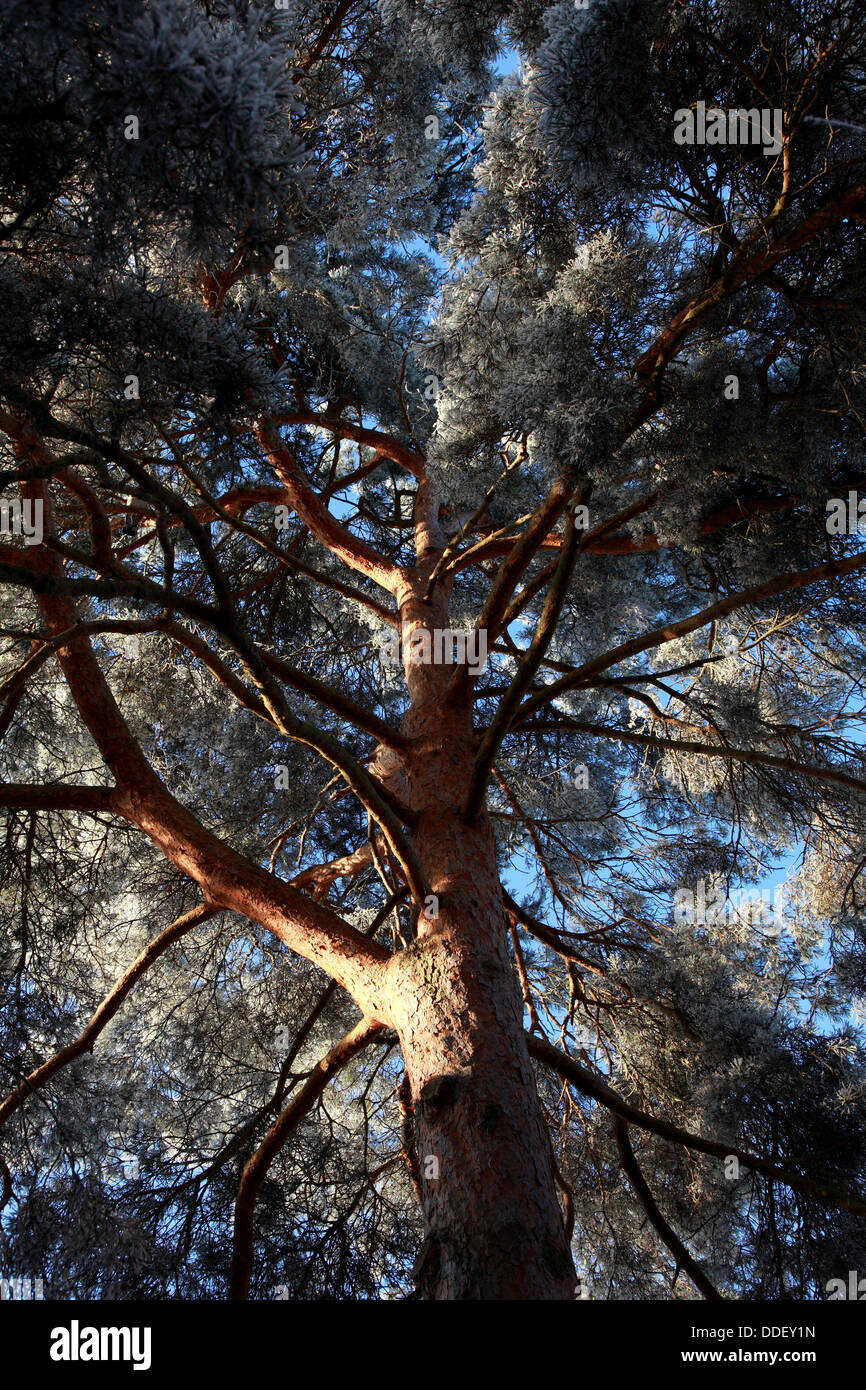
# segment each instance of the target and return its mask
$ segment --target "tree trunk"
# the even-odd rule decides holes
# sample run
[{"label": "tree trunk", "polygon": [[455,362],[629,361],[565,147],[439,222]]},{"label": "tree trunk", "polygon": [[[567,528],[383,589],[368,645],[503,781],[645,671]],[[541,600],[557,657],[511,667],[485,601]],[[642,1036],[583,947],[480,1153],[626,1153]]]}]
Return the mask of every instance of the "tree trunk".
[{"label": "tree trunk", "polygon": [[[462,709],[440,699],[416,703],[410,722],[418,743],[406,772],[411,803],[420,814],[413,845],[438,903],[438,918],[419,918],[417,939],[389,962],[387,991],[391,1021],[399,1035],[411,1090],[427,1235],[415,1268],[418,1292],[427,1300],[573,1299],[576,1278],[556,1193],[551,1146],[524,1037],[522,1000],[509,948],[492,828],[483,814],[468,826],[458,812],[472,766],[471,691]],[[436,673],[444,680],[455,674],[447,670]]]}]

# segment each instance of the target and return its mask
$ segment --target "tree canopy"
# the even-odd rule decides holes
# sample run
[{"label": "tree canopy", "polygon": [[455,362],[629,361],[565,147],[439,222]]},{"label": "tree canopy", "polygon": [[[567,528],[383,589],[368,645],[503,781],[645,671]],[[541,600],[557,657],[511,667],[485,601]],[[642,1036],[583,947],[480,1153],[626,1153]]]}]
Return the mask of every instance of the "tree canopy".
[{"label": "tree canopy", "polygon": [[[856,0],[391,0],[2,0],[0,30],[8,62],[0,96],[0,656],[0,1093],[0,1263],[68,1298],[404,1298],[449,1285],[430,1243],[458,1163],[425,1139],[486,1046],[471,982],[506,961],[527,1038],[483,1061],[538,1106],[579,1297],[825,1299],[829,1280],[866,1265],[864,574],[859,518],[866,411],[866,8]],[[491,912],[490,944],[467,950],[466,1000],[429,1029],[463,1059],[433,1090],[410,1059],[414,967],[432,940],[455,962]],[[716,111],[782,113],[778,148],[754,139],[677,141],[677,115]],[[501,1145],[542,1152],[531,1107]],[[487,660],[459,661],[461,636]],[[772,913],[758,899],[784,878]]]}]

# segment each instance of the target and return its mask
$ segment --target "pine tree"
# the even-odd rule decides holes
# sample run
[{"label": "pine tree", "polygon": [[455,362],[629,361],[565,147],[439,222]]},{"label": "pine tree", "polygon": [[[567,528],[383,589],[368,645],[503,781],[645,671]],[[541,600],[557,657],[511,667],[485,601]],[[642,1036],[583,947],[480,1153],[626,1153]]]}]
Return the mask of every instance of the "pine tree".
[{"label": "pine tree", "polygon": [[[44,1278],[53,1298],[815,1298],[866,1261],[864,822],[863,467],[866,12],[853,0],[566,0],[86,0],[3,0],[0,26],[7,62],[0,98],[0,501],[0,802],[5,820],[1,888],[2,1082],[2,1267]],[[766,903],[768,876],[788,865],[785,893]]]}]

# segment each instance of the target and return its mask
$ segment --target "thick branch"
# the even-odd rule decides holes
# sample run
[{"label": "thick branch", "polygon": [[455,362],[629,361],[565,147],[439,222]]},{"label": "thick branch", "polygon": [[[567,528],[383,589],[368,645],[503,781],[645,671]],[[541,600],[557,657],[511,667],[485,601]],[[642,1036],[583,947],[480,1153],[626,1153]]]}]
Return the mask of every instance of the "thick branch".
[{"label": "thick branch", "polygon": [[866,1199],[839,1192],[827,1185],[781,1168],[756,1155],[728,1143],[708,1140],[684,1130],[666,1121],[654,1117],[625,1101],[604,1081],[538,1035],[526,1033],[528,1050],[538,1061],[549,1067],[585,1096],[601,1104],[630,1124],[660,1136],[670,1142],[724,1160],[734,1156],[746,1167],[818,1200],[847,1210],[866,1220]]},{"label": "thick branch", "polygon": [[321,500],[303,478],[293,458],[273,427],[263,421],[256,428],[254,433],[271,465],[282,483],[287,497],[293,509],[317,539],[351,568],[363,574],[389,592],[395,592],[401,576],[399,568],[356,537],[331,514]]},{"label": "thick branch", "polygon": [[[179,869],[196,881],[214,904],[232,909],[272,930],[286,944],[336,978],[372,1017],[380,1005],[377,968],[390,957],[386,949],[365,939],[337,915],[234,851],[210,832],[169,793],[134,740],[86,638],[77,636],[58,649],[59,662],[80,714],[118,783],[113,804],[116,810],[144,831]],[[66,595],[42,595],[39,603],[51,637],[76,627],[75,611]],[[60,567],[58,558],[43,547],[36,547],[30,563],[56,578]]]},{"label": "thick branch", "polygon": [[291,879],[291,883],[298,888],[311,888],[315,897],[325,896],[331,884],[339,877],[355,877],[364,868],[372,862],[373,847],[371,841],[366,841],[357,849],[351,853],[326,863],[313,865],[297,874]]},{"label": "thick branch", "polygon": [[118,812],[118,807],[115,803],[115,788],[99,786],[77,786],[64,784],[46,785],[11,783],[0,783],[0,805],[23,809],[80,811],[93,814]]},{"label": "thick branch", "polygon": [[614,1119],[614,1131],[623,1167],[643,1207],[650,1222],[664,1243],[674,1256],[678,1265],[685,1269],[691,1280],[707,1300],[720,1300],[721,1296],[696,1262],[676,1233],[664,1218],[642,1174],[630,1142],[627,1123],[617,1115]]},{"label": "thick branch", "polygon": [[219,909],[211,904],[205,903],[197,906],[178,918],[152,941],[117,982],[95,1011],[87,1025],[77,1037],[31,1073],[0,1104],[0,1128],[29,1096],[40,1089],[60,1070],[85,1052],[92,1052],[96,1039],[117,1012],[138,981],[170,946],[193,928],[215,916]]},{"label": "thick branch", "polygon": [[653,630],[639,637],[634,638],[592,659],[526,701],[519,712],[523,719],[575,687],[591,683],[593,677],[635,655],[687,635],[739,609],[773,596],[866,568],[866,555],[858,553],[837,561],[828,562],[805,571],[783,575],[727,597],[688,617]]},{"label": "thick branch", "polygon": [[[405,810],[335,739],[289,712],[278,695],[278,707],[274,705],[262,683],[262,674],[267,675],[269,663],[237,628],[230,610],[224,604],[219,611],[188,603],[187,610],[202,609],[198,616],[229,638],[253,674],[265,704],[280,731],[314,749],[340,771],[351,788],[380,825],[417,901],[422,902],[428,890],[411,847],[402,832],[401,823]],[[16,574],[13,566],[0,563],[0,579],[9,571],[14,574],[17,582],[25,582],[40,598],[43,614],[55,613],[53,635],[63,628],[76,626],[75,614],[68,596],[79,588],[81,581],[67,581],[54,550],[39,546],[20,567],[26,576]],[[34,433],[21,430],[17,442],[18,451],[27,457],[39,457],[42,443]],[[47,491],[41,483],[25,484],[50,512],[50,501]],[[0,555],[11,555],[19,565],[18,554],[12,547],[0,546]],[[103,686],[115,710],[114,723],[122,717],[103,680]],[[112,588],[122,591],[123,581],[107,581],[108,597]],[[390,729],[383,725],[378,733],[392,737]],[[320,699],[327,688],[315,682]],[[342,711],[346,713],[349,702],[341,699]],[[63,625],[60,615],[65,615],[69,621]],[[148,587],[161,594],[157,585]]]},{"label": "thick branch", "polygon": [[273,1124],[262,1142],[245,1166],[236,1201],[234,1221],[234,1243],[229,1300],[243,1301],[248,1295],[253,1253],[252,1247],[255,1202],[262,1183],[274,1159],[292,1132],[311,1110],[332,1078],[382,1031],[382,1025],[364,1018],[331,1048],[315,1067],[289,1104]]}]

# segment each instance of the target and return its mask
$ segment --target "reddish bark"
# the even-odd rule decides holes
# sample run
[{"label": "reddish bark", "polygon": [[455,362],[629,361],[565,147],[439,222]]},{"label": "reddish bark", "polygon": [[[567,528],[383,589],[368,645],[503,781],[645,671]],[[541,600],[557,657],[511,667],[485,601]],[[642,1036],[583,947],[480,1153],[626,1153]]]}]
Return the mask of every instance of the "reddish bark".
[{"label": "reddish bark", "polygon": [[574,1297],[575,1275],[556,1196],[550,1145],[522,1029],[522,1006],[517,979],[509,957],[492,837],[487,823],[463,827],[454,813],[430,807],[416,838],[439,901],[439,920],[424,924],[417,940],[393,957],[387,969],[389,1010],[401,1044],[411,1090],[427,1237],[415,1267],[419,1292],[426,1299],[569,1299]]},{"label": "reddish bark", "polygon": [[[447,666],[413,665],[404,652],[411,703],[401,750],[389,749],[393,777],[417,817],[412,846],[440,906],[436,920],[419,919],[418,940],[393,957],[291,885],[280,882],[221,843],[169,794],[133,740],[85,636],[58,647],[58,658],[79,710],[118,784],[111,794],[112,806],[147,833],[174,863],[202,886],[210,899],[264,923],[295,949],[317,962],[352,993],[370,1020],[392,1024],[400,1036],[415,1115],[424,1211],[429,1232],[417,1265],[419,1291],[428,1299],[565,1299],[573,1297],[575,1276],[557,1198],[551,1152],[522,1026],[522,1000],[511,960],[493,837],[485,814],[468,826],[458,816],[478,748],[472,729],[472,689]],[[449,582],[438,583],[428,603],[422,596],[439,552],[432,548],[413,574],[400,577],[400,615],[406,632],[448,626]],[[75,624],[75,611],[67,597],[43,594],[39,600],[49,636],[64,634]],[[61,575],[58,558],[40,547],[27,561],[36,569]]]},{"label": "reddish bark", "polygon": [[[57,657],[81,717],[118,783],[110,798],[113,809],[144,831],[172,863],[202,887],[212,904],[227,907],[265,925],[294,950],[321,965],[351,993],[370,1017],[379,1017],[378,979],[388,954],[385,948],[366,940],[336,914],[249,861],[218,839],[169,793],[133,739],[86,637],[78,636],[58,649]],[[69,598],[44,594],[38,599],[47,631],[51,638],[75,628],[76,614]],[[27,562],[34,571],[57,575],[63,574],[58,557],[42,547],[35,547]]]},{"label": "reddish bark", "polygon": [[[160,618],[161,630],[186,644],[248,709],[279,722],[264,695],[271,674],[379,739],[374,771],[393,796],[382,824],[411,823],[415,865],[397,859],[418,910],[426,882],[438,899],[438,916],[418,919],[417,939],[394,956],[350,927],[321,899],[335,876],[357,871],[374,852],[371,845],[282,882],[225,845],[172,796],[136,745],[90,646],[87,632],[77,627],[71,594],[112,595],[103,578],[117,580],[116,593],[158,601],[158,587],[121,569],[130,548],[112,552],[112,511],[72,470],[56,474],[88,513],[97,583],[75,579],[63,593],[60,555],[41,547],[32,555],[0,546],[3,568],[54,580],[52,587],[35,586],[48,635],[84,722],[117,782],[116,787],[4,788],[5,804],[122,813],[207,892],[205,914],[222,905],[263,923],[350,992],[367,1017],[323,1059],[248,1165],[238,1204],[238,1225],[250,1234],[254,1193],[277,1147],[337,1069],[388,1022],[397,1030],[403,1050],[420,1164],[406,1158],[419,1183],[429,1232],[417,1264],[419,1288],[425,1298],[571,1299],[576,1279],[555,1192],[556,1173],[522,1025],[523,1004],[508,950],[508,930],[491,829],[483,808],[484,789],[499,739],[507,730],[624,659],[707,625],[751,602],[858,570],[866,564],[860,555],[766,582],[593,658],[518,705],[544,652],[535,642],[482,746],[472,730],[471,681],[444,668],[406,665],[411,708],[401,735],[317,679],[270,655],[263,662],[259,697],[199,638]],[[164,526],[195,525],[213,513],[253,535],[274,559],[393,622],[391,607],[332,574],[321,573],[237,520],[253,504],[284,499],[332,555],[397,599],[403,630],[447,628],[449,587],[457,570],[504,555],[479,621],[491,641],[554,576],[556,561],[516,591],[533,556],[564,544],[554,529],[574,496],[575,478],[563,473],[518,538],[494,534],[453,556],[440,527],[438,502],[427,484],[421,451],[334,412],[319,415],[305,406],[295,382],[298,410],[260,423],[255,434],[281,485],[244,488],[161,518]],[[295,462],[278,426],[312,426],[377,450],[351,477],[360,478],[387,458],[419,480],[415,514],[417,566],[410,574],[358,538],[328,508],[334,478],[318,493]],[[622,427],[621,444],[659,409],[665,371],[694,332],[742,287],[760,282],[785,293],[773,270],[785,259],[841,221],[864,216],[866,185],[860,184],[778,237],[772,233],[788,197],[790,174],[786,142],[784,191],[772,212],[724,264],[725,246],[712,263],[723,272],[672,319],[634,366],[644,399]],[[657,1209],[629,1145],[628,1123],[716,1157],[738,1154],[749,1167],[818,1196],[827,1191],[728,1146],[701,1140],[628,1106],[604,1082],[536,1036],[528,1041],[532,1054],[615,1114],[623,1164],[657,1230],[683,1264],[689,1256]],[[76,1041],[30,1077],[31,1089],[86,1046],[178,924],[153,942]],[[136,459],[52,416],[46,402],[7,391],[51,437],[89,447],[133,472]],[[653,493],[584,537],[582,550],[614,555],[658,548],[659,538],[614,535],[629,517],[651,509]],[[253,269],[242,240],[225,269],[201,268],[203,303],[218,316],[230,287]],[[294,72],[294,81],[328,53],[355,1],[342,0]],[[706,536],[746,516],[790,505],[781,498],[722,509],[699,528]],[[26,459],[39,442],[16,410],[0,412],[0,423]],[[367,812],[379,798],[378,786],[337,762]],[[208,625],[215,612],[189,596],[172,595],[174,610]],[[581,959],[543,924],[523,917],[538,937],[571,960]],[[230,596],[210,550],[201,556],[226,611]],[[668,746],[662,740],[586,725],[592,733]],[[822,773],[763,753],[750,758],[816,776]],[[21,673],[15,673],[0,724],[11,719]],[[678,742],[676,747],[732,758],[737,751]],[[12,1188],[8,1170],[0,1159],[4,1201]],[[248,1266],[236,1269],[237,1287],[246,1287]]]},{"label": "reddish bark", "polygon": [[635,374],[651,384],[657,383],[659,376],[686,340],[717,306],[745,285],[755,284],[782,261],[838,222],[861,216],[866,202],[866,183],[851,188],[842,196],[818,209],[798,225],[768,243],[766,222],[746,239],[719,279],[678,312],[635,366]]},{"label": "reddish bark", "polygon": [[[426,1299],[573,1299],[575,1275],[556,1192],[550,1144],[524,1036],[519,982],[508,952],[508,933],[492,831],[484,813],[468,825],[458,816],[478,747],[471,720],[471,691],[449,700],[447,691],[454,672],[447,667],[406,665],[413,702],[405,727],[415,742],[405,764],[408,797],[418,817],[412,844],[438,901],[438,917],[419,917],[417,939],[388,963],[383,994],[390,1020],[400,1039],[411,1091],[427,1237],[415,1267],[419,1292]],[[425,575],[401,611],[411,629],[424,618],[432,628],[444,620],[447,598],[437,590],[430,605],[420,601]]]}]

